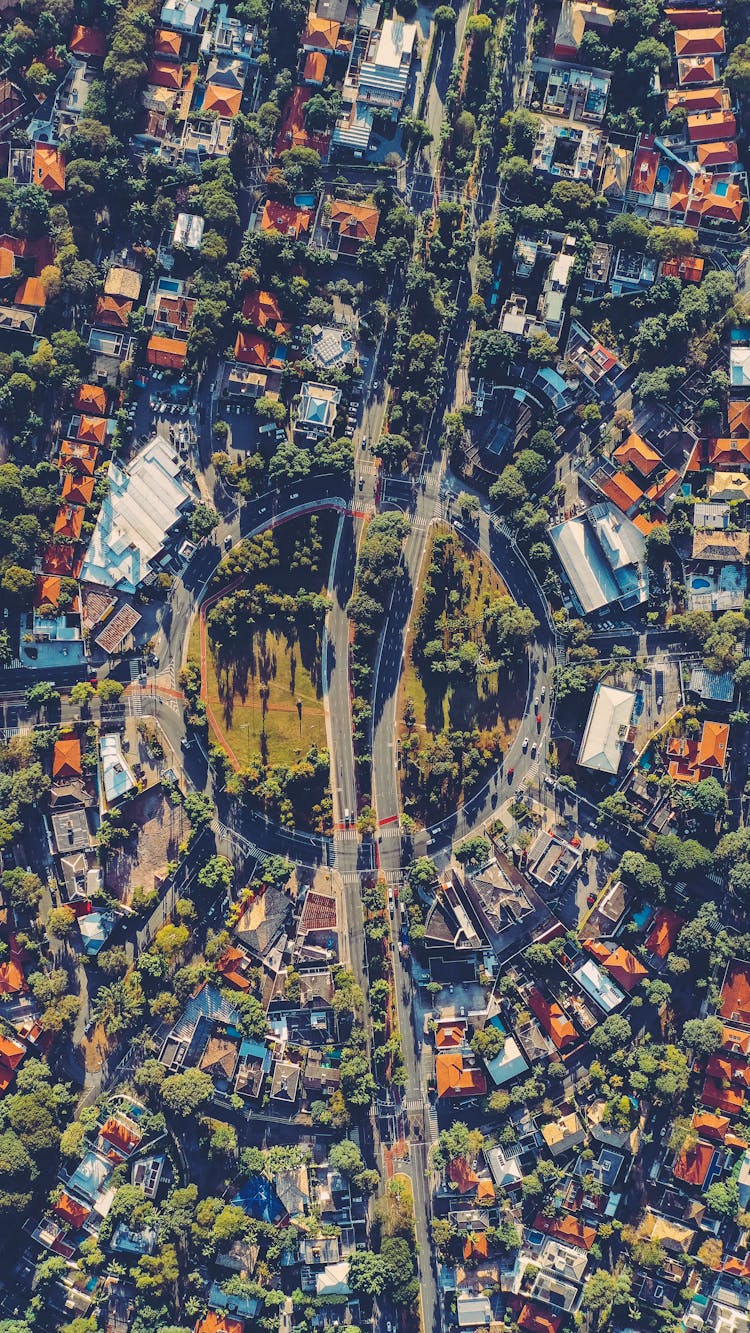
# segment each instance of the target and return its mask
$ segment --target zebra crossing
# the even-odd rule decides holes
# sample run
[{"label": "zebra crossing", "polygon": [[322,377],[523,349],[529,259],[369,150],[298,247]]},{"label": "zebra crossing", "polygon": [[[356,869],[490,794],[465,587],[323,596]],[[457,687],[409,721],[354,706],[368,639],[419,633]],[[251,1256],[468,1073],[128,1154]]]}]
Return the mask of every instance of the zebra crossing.
[{"label": "zebra crossing", "polygon": [[356,841],[358,836],[356,826],[350,826],[334,830],[334,841]]}]

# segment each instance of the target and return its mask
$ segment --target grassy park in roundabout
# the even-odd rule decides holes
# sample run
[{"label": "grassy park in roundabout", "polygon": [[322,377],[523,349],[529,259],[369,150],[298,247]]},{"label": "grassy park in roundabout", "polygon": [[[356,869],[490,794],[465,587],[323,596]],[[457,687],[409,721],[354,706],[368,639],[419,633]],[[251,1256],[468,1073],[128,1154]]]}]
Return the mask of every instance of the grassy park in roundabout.
[{"label": "grassy park in roundabout", "polygon": [[398,712],[399,769],[404,813],[421,824],[446,816],[484,782],[517,729],[523,709],[528,680],[526,647],[538,625],[529,609],[517,605],[491,564],[446,524],[433,529],[422,566],[400,688]]},{"label": "grassy park in roundabout", "polygon": [[[237,775],[229,780],[236,791],[284,822],[325,827],[330,807],[328,791],[328,759],[322,689],[322,649],[327,600],[327,582],[336,527],[337,515],[325,513],[300,517],[242,542],[222,560],[217,573],[219,587],[206,604],[202,654],[204,696],[213,737],[226,752]],[[196,620],[190,657],[201,656],[200,628]]]}]

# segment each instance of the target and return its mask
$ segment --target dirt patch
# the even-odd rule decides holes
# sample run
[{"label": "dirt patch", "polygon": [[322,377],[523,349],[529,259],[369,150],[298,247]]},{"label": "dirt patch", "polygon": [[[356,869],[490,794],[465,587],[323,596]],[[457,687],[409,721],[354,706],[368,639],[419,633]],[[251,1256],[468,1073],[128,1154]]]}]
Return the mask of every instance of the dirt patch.
[{"label": "dirt patch", "polygon": [[126,821],[136,829],[124,849],[114,851],[109,854],[107,868],[107,887],[122,903],[129,904],[135,887],[140,886],[146,891],[158,889],[165,877],[168,863],[176,859],[179,846],[188,834],[190,826],[181,804],[173,805],[160,787],[153,787],[135,798],[128,804],[125,814]]}]

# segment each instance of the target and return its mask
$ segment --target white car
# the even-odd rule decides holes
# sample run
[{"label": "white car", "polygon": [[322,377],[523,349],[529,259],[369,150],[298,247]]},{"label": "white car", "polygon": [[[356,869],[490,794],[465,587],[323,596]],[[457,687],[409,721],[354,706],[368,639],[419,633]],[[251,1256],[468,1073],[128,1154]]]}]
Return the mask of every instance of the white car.
[{"label": "white car", "polygon": [[527,751],[529,746],[529,738],[525,737],[522,744],[522,748],[524,755]]}]

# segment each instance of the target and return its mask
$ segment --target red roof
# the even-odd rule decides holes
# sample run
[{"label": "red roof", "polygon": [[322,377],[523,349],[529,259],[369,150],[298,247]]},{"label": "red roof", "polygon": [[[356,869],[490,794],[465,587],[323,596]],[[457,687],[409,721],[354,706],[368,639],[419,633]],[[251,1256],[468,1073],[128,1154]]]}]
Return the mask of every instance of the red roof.
[{"label": "red roof", "polygon": [[76,55],[87,57],[102,58],[106,55],[107,48],[104,34],[97,29],[78,24],[73,29],[68,48]]},{"label": "red roof", "polygon": [[737,132],[736,120],[732,112],[722,111],[703,111],[687,116],[688,137],[691,143],[702,143],[720,140],[730,140],[734,138]]},{"label": "red roof", "polygon": [[692,1147],[684,1146],[674,1165],[673,1173],[677,1178],[691,1185],[702,1186],[705,1180],[714,1157],[715,1149],[710,1145],[699,1141]]},{"label": "red roof", "polygon": [[81,758],[81,749],[79,740],[75,737],[56,740],[53,753],[52,772],[54,778],[80,777],[82,773]]},{"label": "red roof", "polygon": [[80,1229],[90,1214],[90,1209],[74,1198],[63,1192],[53,1207],[53,1211],[58,1218],[66,1222],[76,1230]]},{"label": "red roof", "polygon": [[675,276],[684,281],[696,283],[700,282],[704,271],[705,259],[694,256],[687,256],[682,258],[665,261],[662,265],[662,276]]},{"label": "red roof", "polygon": [[72,405],[74,411],[105,417],[107,412],[107,397],[105,389],[101,386],[85,383],[77,389]]},{"label": "red roof", "polygon": [[160,336],[152,334],[147,345],[147,360],[149,364],[170,369],[182,369],[186,360],[188,348],[187,341]]},{"label": "red roof", "polygon": [[296,85],[285,103],[275,147],[275,151],[277,155],[288,149],[295,147],[303,147],[310,148],[318,152],[322,158],[327,158],[331,137],[330,133],[317,133],[306,130],[304,120],[304,108],[315,92],[313,88]]},{"label": "red roof", "polygon": [[642,490],[622,470],[600,483],[600,489],[614,504],[626,514],[630,512],[643,496]]},{"label": "red roof", "polygon": [[718,1142],[723,1142],[731,1123],[728,1117],[707,1111],[696,1111],[693,1116],[692,1127],[697,1133],[701,1134],[706,1138]]},{"label": "red roof", "polygon": [[581,1218],[566,1215],[560,1218],[548,1218],[541,1213],[535,1217],[534,1228],[565,1242],[586,1250],[590,1249],[596,1239],[597,1232],[595,1228],[585,1224]]},{"label": "red roof", "polygon": [[138,1146],[142,1135],[115,1117],[109,1117],[100,1130],[100,1135],[110,1143],[118,1153],[127,1156]]},{"label": "red roof", "polygon": [[667,907],[660,907],[657,913],[651,930],[645,941],[645,948],[652,954],[665,959],[673,947],[684,923],[684,919]]},{"label": "red roof", "polygon": [[744,1056],[718,1052],[711,1055],[708,1060],[704,1072],[711,1077],[730,1082],[744,1083],[750,1086],[750,1068]]},{"label": "red roof", "polygon": [[267,199],[260,220],[260,231],[276,231],[283,235],[297,239],[309,230],[312,219],[312,212],[308,209],[304,209]]},{"label": "red roof", "polygon": [[479,1068],[464,1065],[464,1056],[455,1050],[436,1055],[436,1071],[438,1097],[459,1097],[483,1095],[487,1090],[485,1077]]},{"label": "red roof", "polygon": [[576,1030],[570,1019],[565,1015],[557,1002],[547,1000],[535,985],[529,992],[528,997],[529,1006],[558,1049],[563,1050],[579,1038]]},{"label": "red roof", "polygon": [[745,1097],[744,1090],[731,1087],[725,1087],[719,1082],[709,1077],[705,1079],[701,1093],[701,1099],[706,1106],[717,1108],[733,1117],[739,1113],[744,1103]]},{"label": "red roof", "polygon": [[640,194],[649,195],[653,192],[660,160],[659,153],[653,149],[640,147],[636,154],[631,174],[630,189]]},{"label": "red roof", "polygon": [[675,33],[675,49],[678,57],[705,55],[721,55],[725,49],[724,27],[718,26],[687,29],[678,29]]},{"label": "red roof", "polygon": [[448,1178],[457,1188],[459,1193],[464,1194],[474,1190],[479,1180],[478,1174],[463,1155],[449,1162],[447,1169]]},{"label": "red roof", "polygon": [[517,1319],[519,1327],[529,1333],[558,1333],[562,1321],[560,1316],[550,1314],[545,1308],[533,1302],[527,1301],[522,1307]]},{"label": "red roof", "polygon": [[207,1314],[196,1322],[194,1333],[244,1333],[244,1322],[227,1314],[220,1314],[210,1309]]}]

